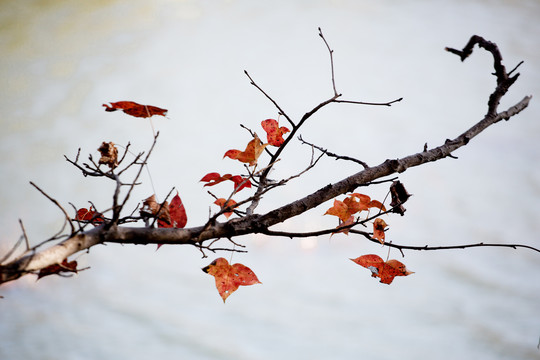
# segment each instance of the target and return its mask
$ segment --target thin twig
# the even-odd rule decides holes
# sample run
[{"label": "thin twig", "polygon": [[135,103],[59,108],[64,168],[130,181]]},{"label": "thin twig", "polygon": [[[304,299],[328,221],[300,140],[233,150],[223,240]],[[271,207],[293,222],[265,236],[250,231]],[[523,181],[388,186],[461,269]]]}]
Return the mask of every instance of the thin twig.
[{"label": "thin twig", "polygon": [[258,86],[246,70],[244,70],[245,75],[249,78],[251,85],[255,86],[265,97],[271,101],[278,110],[280,114],[284,116],[291,125],[293,127],[297,126],[296,125],[292,120],[282,109],[275,100],[266,93],[262,88]]},{"label": "thin twig", "polygon": [[331,74],[331,78],[334,94],[335,96],[339,96],[336,87],[335,81],[334,66],[333,51],[330,47],[322,32],[321,28],[319,26],[318,30],[319,32],[319,36],[321,37],[325,44],[328,50],[330,57]]},{"label": "thin twig", "polygon": [[395,103],[399,102],[403,100],[402,96],[401,98],[396,99],[391,101],[385,102],[379,103],[381,102],[364,102],[360,101],[342,100],[335,100],[332,102],[338,103],[342,103],[355,104],[364,105],[383,106],[390,106]]},{"label": "thin twig", "polygon": [[25,228],[23,223],[21,219],[19,219],[19,221],[22,231],[26,246],[26,249],[27,251],[31,249],[30,248],[29,242]]},{"label": "thin twig", "polygon": [[30,184],[46,197],[48,199],[52,202],[61,210],[64,215],[66,220],[69,224],[71,229],[72,234],[73,233],[75,232],[75,228],[72,222],[70,217],[67,213],[65,209],[60,205],[58,201],[51,197],[47,194],[40,188],[34,183],[30,181]]},{"label": "thin twig", "polygon": [[298,138],[302,143],[310,146],[320,151],[325,155],[332,157],[333,157],[337,160],[343,160],[352,161],[357,163],[364,167],[364,169],[365,169],[369,168],[368,164],[358,159],[347,156],[338,155],[331,152],[327,150],[303,140],[301,134]]},{"label": "thin twig", "polygon": [[23,236],[21,236],[15,244],[11,249],[11,250],[6,253],[0,260],[0,264],[1,264],[5,261],[11,257],[11,256],[20,245],[23,240]]}]

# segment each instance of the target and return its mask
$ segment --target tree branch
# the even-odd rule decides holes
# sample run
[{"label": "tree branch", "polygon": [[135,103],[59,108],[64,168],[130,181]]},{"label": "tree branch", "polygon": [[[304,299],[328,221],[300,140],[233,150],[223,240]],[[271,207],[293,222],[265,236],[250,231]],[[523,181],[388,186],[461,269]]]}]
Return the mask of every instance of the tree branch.
[{"label": "tree branch", "polygon": [[[498,113],[497,109],[500,99],[517,78],[519,73],[510,78],[501,62],[502,58],[495,45],[478,37],[473,37],[462,51],[447,49],[464,59],[472,53],[472,48],[476,43],[493,54],[498,86],[489,97],[487,114],[479,121],[453,140],[449,140],[435,148],[429,149],[425,146],[423,151],[400,158],[388,159],[378,165],[370,167],[365,164],[364,169],[333,184],[329,184],[302,198],[263,214],[251,214],[222,223],[217,221],[207,225],[183,229],[173,228],[127,227],[119,226],[120,212],[124,207],[138,178],[156,143],[157,134],[150,150],[143,161],[138,172],[122,202],[118,200],[119,185],[115,196],[112,219],[104,224],[87,231],[75,230],[68,215],[58,202],[44,194],[62,210],[71,227],[71,233],[67,239],[46,249],[22,256],[12,261],[0,266],[0,284],[16,279],[25,274],[59,263],[71,255],[101,243],[146,244],[185,244],[194,245],[202,249],[214,250],[202,243],[222,238],[230,239],[234,237],[248,234],[259,233],[276,236],[281,233],[269,229],[275,225],[302,214],[340,195],[352,192],[358,187],[423,164],[451,157],[453,152],[467,144],[484,130],[502,120],[507,120],[523,111],[529,104],[531,97],[527,96],[513,106],[504,111]],[[256,85],[246,72],[252,83],[270,99],[293,126],[291,133],[272,157],[268,165],[262,172],[258,189],[251,199],[258,199],[262,193],[269,190],[266,176],[285,146],[304,123],[321,108],[337,100],[338,93],[305,113],[296,125],[283,113],[278,105]],[[530,246],[515,244],[486,244],[482,243],[450,246],[426,246],[422,247],[388,244],[392,247],[415,250],[436,250],[485,246],[517,247],[539,250]],[[329,230],[309,233],[309,237],[327,234]],[[372,240],[368,233],[350,229],[351,232],[367,236]],[[297,233],[288,233],[294,237],[305,236]],[[114,178],[118,185],[120,179]]]}]

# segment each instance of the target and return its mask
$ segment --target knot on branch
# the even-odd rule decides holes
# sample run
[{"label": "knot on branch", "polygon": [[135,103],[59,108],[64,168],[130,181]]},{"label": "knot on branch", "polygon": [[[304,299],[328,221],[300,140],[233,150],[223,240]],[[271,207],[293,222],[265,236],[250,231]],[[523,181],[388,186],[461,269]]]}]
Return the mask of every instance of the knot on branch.
[{"label": "knot on branch", "polygon": [[394,172],[402,173],[403,172],[407,169],[407,166],[399,159],[387,159],[385,162],[393,171]]}]

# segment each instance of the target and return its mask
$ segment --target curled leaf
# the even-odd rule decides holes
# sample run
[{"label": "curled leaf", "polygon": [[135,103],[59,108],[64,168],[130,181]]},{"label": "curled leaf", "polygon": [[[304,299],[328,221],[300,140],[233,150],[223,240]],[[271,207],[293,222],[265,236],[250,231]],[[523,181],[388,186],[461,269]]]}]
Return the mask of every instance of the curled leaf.
[{"label": "curled leaf", "polygon": [[77,266],[77,261],[68,262],[66,257],[60,264],[54,264],[46,267],[40,270],[38,274],[38,280],[43,277],[55,274],[60,275],[63,273],[78,273]]},{"label": "curled leaf", "polygon": [[99,164],[105,164],[112,169],[118,166],[118,149],[115,147],[113,142],[103,142],[101,146],[98,149],[102,157],[99,160]]},{"label": "curled leaf", "polygon": [[258,159],[264,149],[268,144],[263,144],[258,137],[256,133],[253,139],[249,142],[244,151],[236,150],[237,149],[228,150],[224,155],[224,157],[228,157],[239,161],[245,163],[249,163],[250,167],[256,165]]},{"label": "curled leaf", "polygon": [[385,240],[385,229],[387,225],[384,220],[378,218],[374,220],[373,227],[373,238],[378,239],[381,244],[384,244]]},{"label": "curled leaf", "polygon": [[398,179],[391,184],[390,191],[392,200],[390,204],[394,209],[392,211],[398,213],[403,216],[406,209],[402,206],[408,199],[411,195],[407,191],[402,183]]},{"label": "curled leaf", "polygon": [[121,110],[130,115],[136,117],[146,118],[155,115],[166,116],[168,110],[160,108],[155,106],[147,105],[143,105],[130,101],[122,101],[118,102],[111,102],[110,105],[104,103],[105,111],[110,112]]},{"label": "curled leaf", "polygon": [[249,268],[242,264],[237,263],[232,265],[231,266],[225,258],[220,257],[207,266],[201,269],[205,272],[213,276],[214,276],[217,289],[225,304],[226,299],[241,286],[245,286],[259,284],[260,282],[254,272]]}]

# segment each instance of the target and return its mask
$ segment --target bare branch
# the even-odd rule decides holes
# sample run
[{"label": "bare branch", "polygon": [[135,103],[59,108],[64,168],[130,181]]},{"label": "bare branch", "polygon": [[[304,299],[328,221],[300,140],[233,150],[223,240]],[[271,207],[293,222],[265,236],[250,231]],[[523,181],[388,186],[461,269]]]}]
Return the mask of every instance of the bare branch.
[{"label": "bare branch", "polygon": [[245,75],[249,78],[251,85],[255,86],[265,97],[271,101],[278,110],[280,114],[284,116],[293,128],[294,127],[296,126],[292,120],[282,109],[273,98],[268,95],[262,88],[257,85],[246,70],[244,70]]},{"label": "bare branch", "polygon": [[24,225],[21,219],[19,219],[19,221],[23,235],[25,242],[27,251],[30,250],[29,240],[28,239]]},{"label": "bare branch", "polygon": [[64,215],[65,219],[66,222],[69,223],[71,230],[72,233],[75,232],[75,229],[73,224],[72,224],[70,216],[68,215],[66,211],[58,202],[58,201],[52,198],[34,183],[30,181],[30,184],[52,202],[61,210]]},{"label": "bare branch", "polygon": [[395,103],[399,102],[403,100],[403,98],[399,98],[394,100],[380,103],[381,102],[364,102],[360,101],[342,100],[335,100],[332,102],[338,103],[342,103],[355,104],[364,105],[383,106],[390,106]]},{"label": "bare branch", "polygon": [[366,169],[370,167],[364,162],[355,158],[350,157],[346,156],[343,156],[332,153],[320,147],[310,143],[302,139],[301,134],[298,138],[302,143],[313,147],[320,151],[325,155],[332,157],[333,157],[337,160],[343,160],[352,161],[357,163],[364,167]]},{"label": "bare branch", "polygon": [[[74,161],[68,160],[82,171],[84,175],[106,176],[116,181],[111,220],[104,224],[89,230],[82,228],[75,230],[72,221],[60,204],[31,182],[35,188],[61,209],[67,222],[71,227],[71,233],[67,236],[58,234],[28,251],[14,260],[0,266],[0,284],[16,279],[25,274],[35,272],[53,264],[57,264],[71,255],[101,243],[146,244],[184,244],[197,246],[204,254],[204,250],[244,251],[236,249],[237,244],[231,239],[242,235],[260,233],[272,236],[285,236],[294,237],[317,236],[336,232],[336,228],[304,233],[288,233],[269,230],[273,226],[304,213],[340,195],[352,192],[359,187],[386,181],[390,175],[403,172],[410,168],[453,156],[453,152],[469,143],[474,137],[501,120],[507,120],[523,111],[529,104],[531,97],[527,96],[513,106],[502,112],[497,112],[499,101],[520,74],[509,77],[502,63],[502,59],[496,45],[479,37],[472,37],[463,50],[447,49],[464,59],[470,55],[475,44],[489,51],[493,56],[497,85],[495,90],[489,97],[487,114],[470,128],[457,137],[429,150],[425,145],[423,151],[400,158],[388,159],[378,165],[370,167],[357,161],[364,169],[348,177],[320,189],[308,195],[263,214],[258,214],[254,212],[257,203],[263,194],[301,175],[314,166],[327,151],[312,145],[312,156],[310,164],[304,171],[278,182],[269,181],[268,175],[283,150],[305,122],[319,110],[330,103],[337,102],[360,104],[365,103],[340,100],[335,85],[332,51],[319,29],[320,34],[330,52],[334,95],[306,112],[296,124],[282,110],[278,104],[253,82],[249,74],[245,72],[252,84],[256,87],[271,101],[293,126],[291,133],[271,157],[267,166],[255,173],[249,172],[251,178],[258,178],[258,186],[254,195],[240,203],[251,201],[252,205],[245,216],[220,223],[215,215],[203,226],[182,229],[174,228],[122,227],[118,225],[127,219],[137,219],[130,216],[121,219],[120,214],[125,206],[156,144],[158,132],[145,158],[141,153],[129,166],[138,164],[139,168],[131,184],[121,183],[119,175],[111,171],[104,173],[92,159],[92,166],[85,164],[86,168],[78,164],[79,153]],[[399,245],[388,242],[386,246],[400,249],[425,250],[436,250],[491,246],[531,249],[538,252],[537,248],[519,244],[489,244],[483,243],[446,246],[417,246]],[[369,232],[356,230],[351,228],[371,220],[372,216],[353,223],[349,231],[378,242]],[[226,237],[236,247],[232,249],[212,247],[216,241]],[[37,252],[36,248],[53,239],[65,239],[56,244]],[[121,202],[119,198],[121,186],[129,186],[128,190]],[[313,148],[318,149],[323,153],[315,160]],[[389,105],[399,100],[377,105]],[[20,244],[25,237],[20,238],[15,248]],[[12,252],[2,259],[6,261]]]},{"label": "bare branch", "polygon": [[328,50],[330,56],[331,76],[332,83],[334,94],[336,97],[340,96],[337,91],[335,81],[334,64],[333,55],[333,51],[330,47],[322,32],[321,28],[319,26],[318,30],[319,32],[319,36],[321,37],[325,44]]}]

